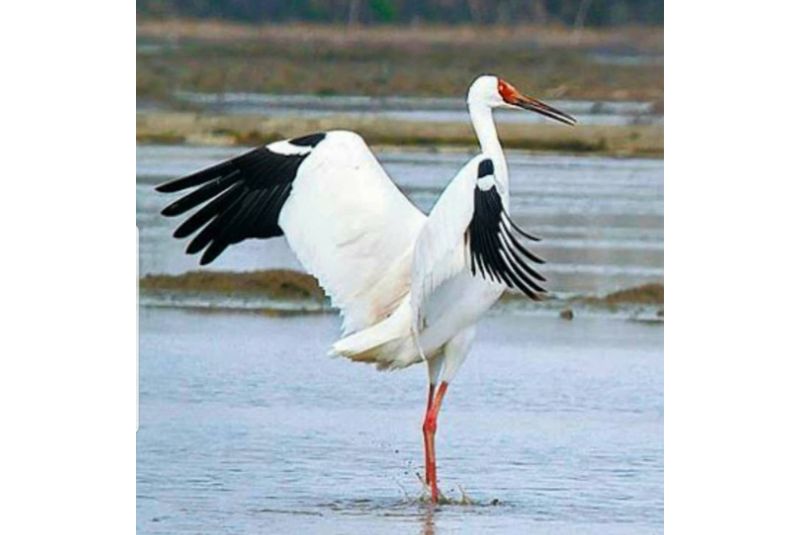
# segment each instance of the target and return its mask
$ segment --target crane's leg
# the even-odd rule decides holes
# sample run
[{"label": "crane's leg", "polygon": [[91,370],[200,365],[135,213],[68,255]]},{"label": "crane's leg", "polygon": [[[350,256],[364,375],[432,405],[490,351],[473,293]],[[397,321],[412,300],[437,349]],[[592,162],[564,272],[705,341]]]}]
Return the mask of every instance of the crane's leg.
[{"label": "crane's leg", "polygon": [[[449,384],[465,359],[475,335],[475,329],[473,325],[461,331],[445,345],[442,357],[438,361],[435,371],[435,375],[431,374],[431,362],[429,362],[429,377],[430,381],[428,406],[423,426],[423,435],[425,443],[426,459],[426,482],[430,487],[432,503],[437,503],[439,496],[436,472],[435,439],[438,415]],[[434,388],[441,373],[441,381],[436,389]]]},{"label": "crane's leg", "polygon": [[[430,488],[432,503],[438,503],[438,489],[436,473],[435,446],[435,437],[438,415],[443,399],[448,387],[447,381],[442,381],[439,385],[428,408],[423,426],[423,434],[425,442],[426,456],[426,481]],[[433,391],[433,385],[430,390]]]},{"label": "crane's leg", "polygon": [[431,482],[432,452],[431,447],[433,441],[432,437],[429,439],[425,426],[428,416],[432,409],[436,390],[436,386],[441,369],[444,356],[440,353],[429,358],[427,362],[429,380],[429,384],[427,404],[425,414],[423,420],[423,441],[425,453],[425,483],[430,486]]},{"label": "crane's leg", "polygon": [[436,386],[433,384],[429,384],[429,389],[427,406],[423,420],[423,439],[425,455],[425,483],[430,485],[431,465],[431,456],[429,442],[425,425],[429,413],[430,413],[433,402]]}]

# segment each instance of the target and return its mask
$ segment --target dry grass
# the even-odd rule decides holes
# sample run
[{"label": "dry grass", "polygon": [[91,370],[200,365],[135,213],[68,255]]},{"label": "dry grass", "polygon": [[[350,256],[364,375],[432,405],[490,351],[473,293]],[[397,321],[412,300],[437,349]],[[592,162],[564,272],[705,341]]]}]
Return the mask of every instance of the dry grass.
[{"label": "dry grass", "polygon": [[602,297],[595,297],[581,298],[580,300],[586,304],[600,306],[615,307],[621,305],[664,305],[664,285],[660,283],[651,283],[614,292]]},{"label": "dry grass", "polygon": [[659,283],[652,283],[611,293],[602,298],[603,302],[613,305],[622,304],[639,304],[664,305],[664,285]]},{"label": "dry grass", "polygon": [[290,270],[264,270],[243,273],[235,272],[192,271],[179,275],[148,275],[140,279],[140,289],[144,291],[167,291],[197,293],[213,293],[231,295],[240,294],[257,294],[276,299],[312,299],[320,301],[324,300],[324,293],[313,276]]},{"label": "dry grass", "polygon": [[[313,119],[291,118],[267,118],[251,116],[212,116],[186,112],[149,112],[137,114],[137,141],[147,143],[179,143],[225,145],[256,145],[318,131],[344,129],[356,131],[372,146],[400,146],[404,145],[433,146],[476,147],[475,136],[469,124],[451,123],[414,123],[385,119],[357,118],[345,116]],[[499,126],[499,133],[505,148],[526,150],[619,155],[662,156],[663,152],[663,129],[659,126],[580,126],[503,124]]]},{"label": "dry grass", "polygon": [[[486,71],[500,74],[527,92],[543,98],[580,98],[614,100],[632,99],[663,102],[663,30],[655,28],[586,29],[578,36],[569,30],[555,26],[481,27],[442,27],[438,26],[353,28],[308,25],[252,26],[218,22],[172,21],[143,21],[138,25],[137,88],[140,98],[167,99],[176,90],[211,92],[232,91],[331,94],[460,96],[475,76]],[[604,64],[591,59],[597,54],[644,55],[655,60],[639,65]]]}]

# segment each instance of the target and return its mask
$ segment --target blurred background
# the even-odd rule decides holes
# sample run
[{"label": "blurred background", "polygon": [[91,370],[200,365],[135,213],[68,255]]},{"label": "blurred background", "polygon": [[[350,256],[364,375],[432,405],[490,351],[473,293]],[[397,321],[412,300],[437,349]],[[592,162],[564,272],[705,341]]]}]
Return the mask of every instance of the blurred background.
[{"label": "blurred background", "polygon": [[[374,533],[661,533],[663,508],[663,56],[663,0],[138,0],[137,7],[137,213],[140,283],[140,428],[137,437],[137,520],[139,533],[255,532]],[[419,501],[420,421],[425,399],[424,367],[390,375],[324,356],[338,332],[338,321],[313,278],[305,273],[282,238],[238,243],[204,269],[171,234],[177,223],[158,214],[174,197],[155,193],[154,185],[242,153],[251,146],[322,130],[351,129],[362,135],[401,190],[426,213],[456,172],[478,149],[466,109],[465,92],[474,78],[483,73],[492,73],[578,118],[574,128],[548,122],[540,115],[504,110],[494,114],[509,163],[512,212],[516,221],[543,240],[531,246],[548,261],[542,268],[551,298],[535,304],[509,291],[481,324],[475,346],[446,401],[437,445],[445,493],[458,501],[463,486],[473,505],[432,510]]]},{"label": "blurred background", "polygon": [[567,25],[614,26],[636,24],[663,25],[663,0],[291,0],[242,0],[225,2],[202,0],[140,0],[138,4],[140,13],[152,16],[178,16],[208,18],[221,18],[251,22],[311,21],[325,23],[371,24],[414,23],[477,24],[514,24],[522,22],[545,23],[558,23]]},{"label": "blurred background", "polygon": [[153,101],[173,99],[176,91],[298,93],[320,95],[397,95],[461,97],[470,81],[480,72],[496,72],[541,97],[622,101],[635,100],[651,103],[655,112],[663,108],[663,2],[654,0],[415,0],[322,0],[264,1],[139,0],[138,9],[137,89],[140,99]]},{"label": "blurred background", "polygon": [[[576,129],[550,123],[541,115],[502,110],[496,113],[501,140],[510,153],[516,215],[547,238],[541,246],[550,264],[552,290],[558,295],[596,295],[662,281],[663,87],[663,2],[652,0],[316,0],[272,1],[139,0],[137,26],[137,133],[142,203],[154,203],[140,212],[140,224],[154,229],[142,253],[142,274],[179,274],[197,265],[169,240],[170,221],[157,217],[153,184],[257,144],[335,128],[358,131],[375,150],[399,185],[424,210],[429,209],[448,180],[477,146],[465,107],[465,92],[474,78],[483,73],[498,74],[527,94],[541,98],[579,118]],[[253,241],[233,249],[209,269],[300,268],[285,246]]]}]

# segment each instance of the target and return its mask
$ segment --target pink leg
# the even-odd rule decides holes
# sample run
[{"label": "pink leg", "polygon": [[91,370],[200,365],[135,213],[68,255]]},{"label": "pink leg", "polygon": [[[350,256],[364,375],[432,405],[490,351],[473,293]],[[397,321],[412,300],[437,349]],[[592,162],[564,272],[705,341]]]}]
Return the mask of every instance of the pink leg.
[{"label": "pink leg", "polygon": [[438,414],[449,383],[442,381],[434,397],[433,395],[433,384],[431,387],[428,407],[423,425],[423,433],[425,445],[426,463],[426,482],[430,486],[431,492],[431,498],[433,503],[438,503],[438,490],[436,472],[435,447],[435,436],[437,425]]}]

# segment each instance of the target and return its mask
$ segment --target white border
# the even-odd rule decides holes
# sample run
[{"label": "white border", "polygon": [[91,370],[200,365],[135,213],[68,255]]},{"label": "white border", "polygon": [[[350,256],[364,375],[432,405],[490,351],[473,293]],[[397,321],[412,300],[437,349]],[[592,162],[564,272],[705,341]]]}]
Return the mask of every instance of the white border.
[{"label": "white border", "polygon": [[[5,495],[0,532],[132,533],[135,528],[135,313],[133,225],[135,210],[135,2],[90,2],[15,3],[4,8],[0,47],[4,66],[2,144],[4,148],[0,225],[3,249],[0,403],[3,412],[0,469]],[[797,253],[798,214],[797,6],[790,2],[668,2],[666,24],[666,417],[666,533],[797,533],[798,421]]]},{"label": "white border", "polygon": [[135,359],[136,355],[135,252],[135,2],[15,2],[4,5],[0,38],[3,69],[2,96],[3,120],[0,128],[3,154],[0,218],[3,316],[0,340],[0,406],[3,411],[0,477],[4,491],[0,532],[110,534],[135,532]]},{"label": "white border", "polygon": [[797,150],[798,134],[797,3],[768,1],[764,2],[666,2],[666,64],[665,267],[666,282],[665,367],[665,487],[666,533],[800,533],[797,513],[800,440],[798,436],[798,391],[800,346],[797,330],[797,290],[800,196]]}]

